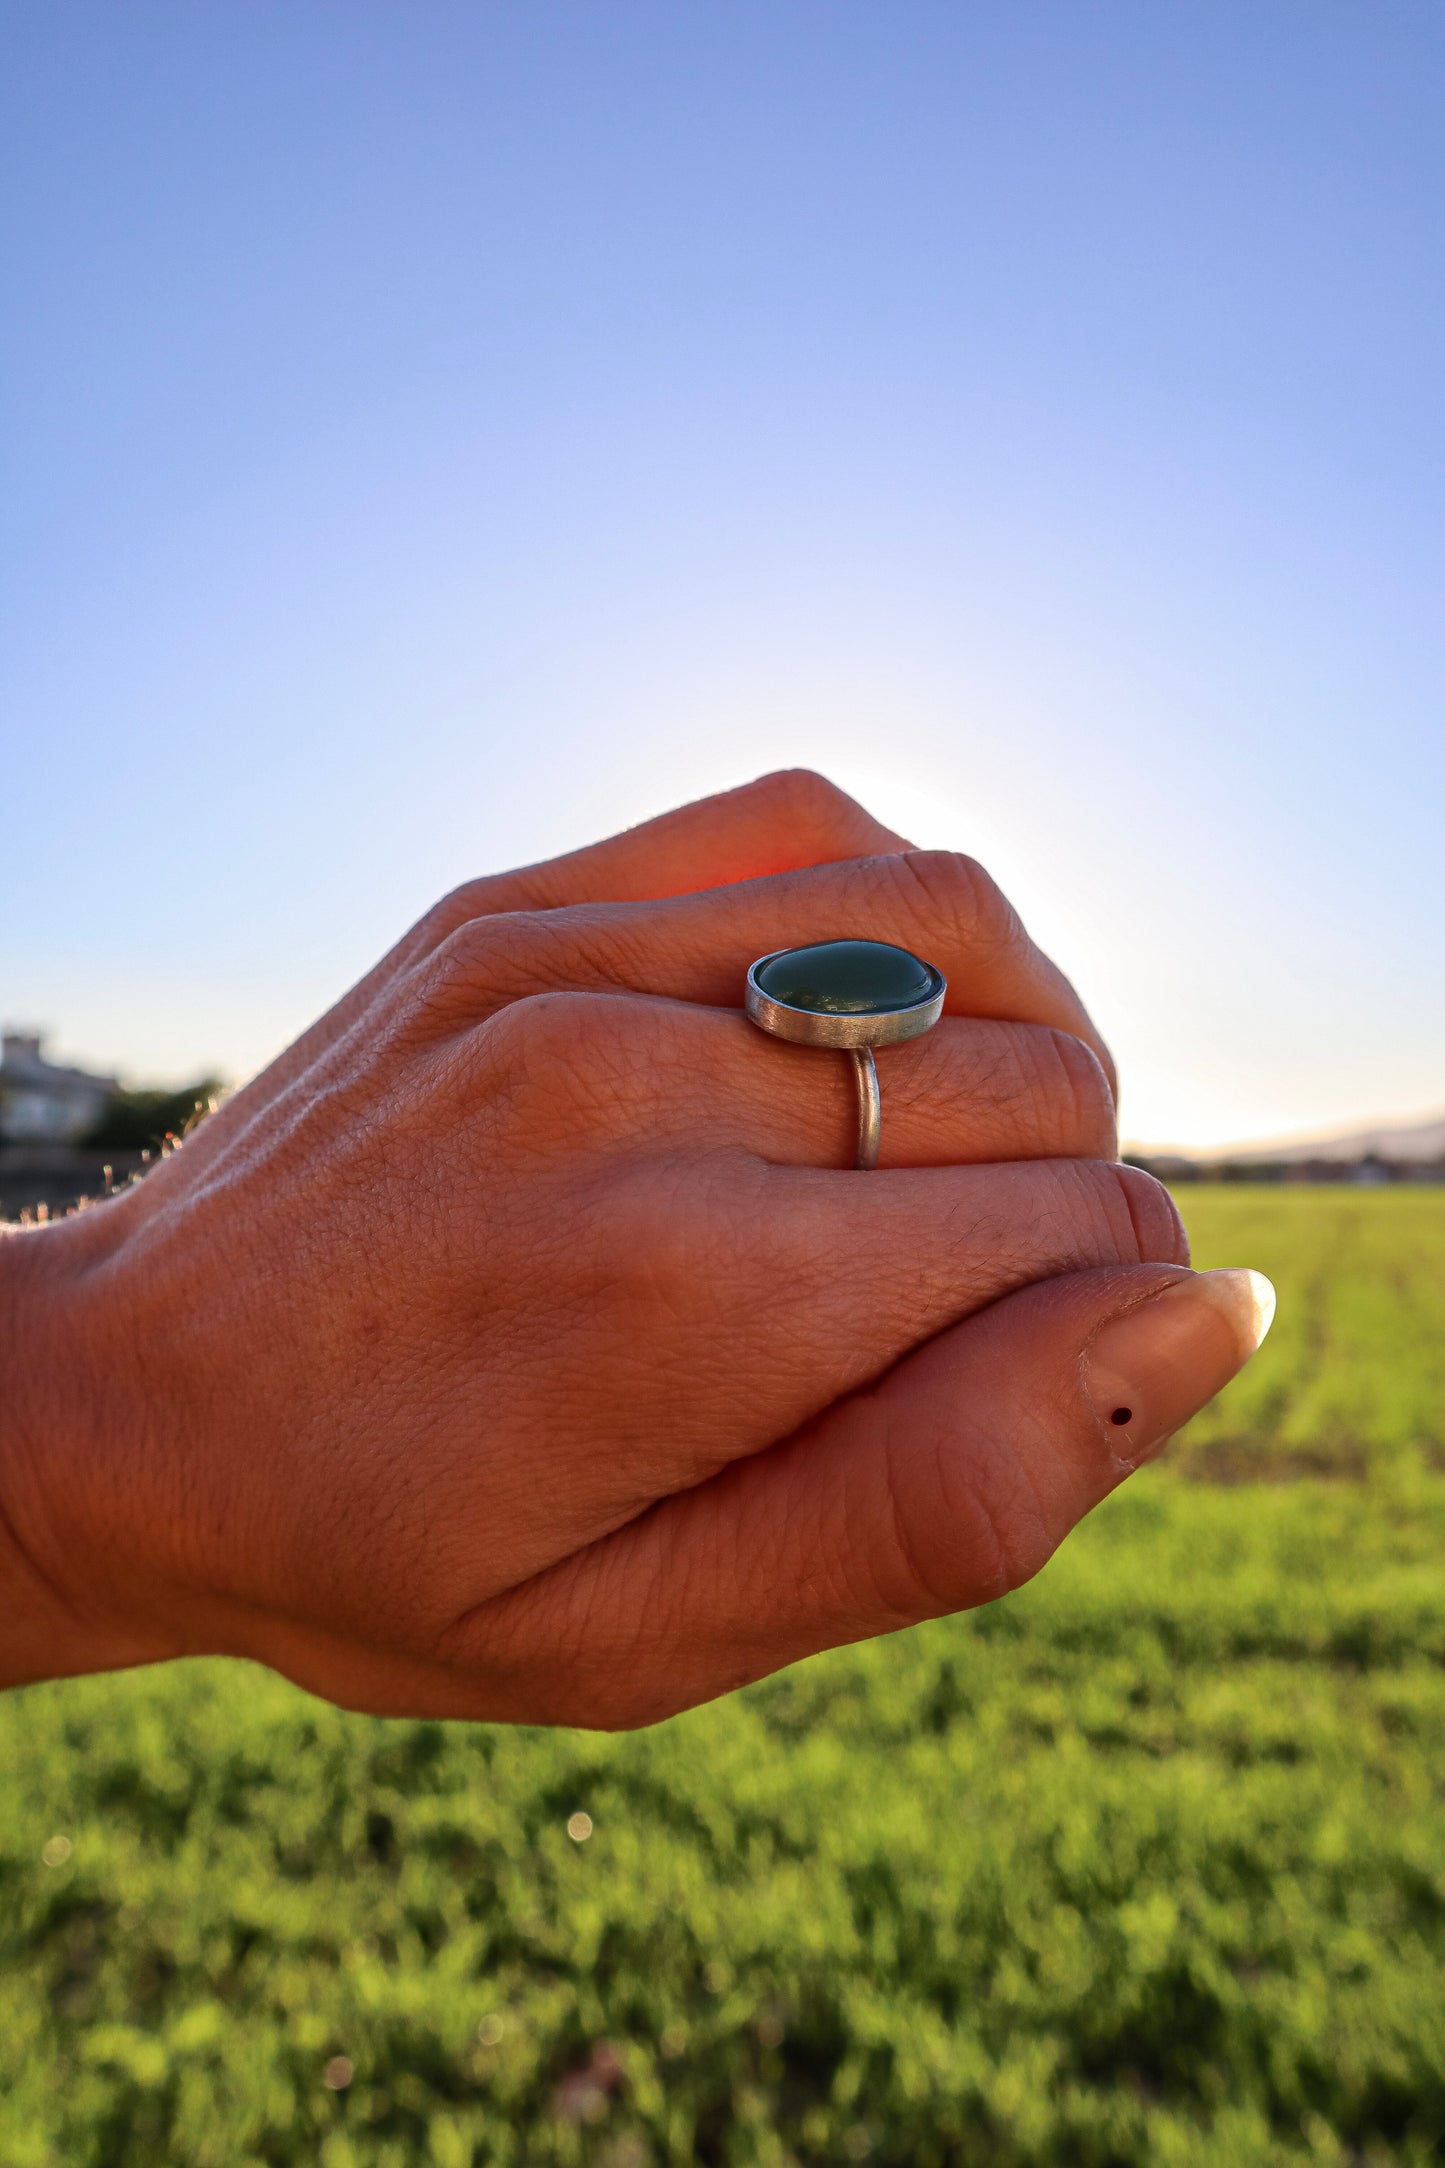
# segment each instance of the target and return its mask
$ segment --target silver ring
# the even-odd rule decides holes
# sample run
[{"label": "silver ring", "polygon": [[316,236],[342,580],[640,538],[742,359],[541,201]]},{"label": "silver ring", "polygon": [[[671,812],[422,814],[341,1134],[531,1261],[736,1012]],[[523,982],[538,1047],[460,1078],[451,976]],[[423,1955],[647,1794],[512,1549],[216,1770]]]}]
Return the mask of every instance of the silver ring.
[{"label": "silver ring", "polygon": [[776,951],[757,959],[747,973],[745,995],[746,1014],[761,1029],[795,1043],[847,1050],[854,1068],[859,1112],[856,1168],[867,1170],[877,1167],[881,1135],[881,1101],[873,1049],[921,1035],[931,1029],[942,1013],[947,981],[936,967],[895,945],[855,937]]}]

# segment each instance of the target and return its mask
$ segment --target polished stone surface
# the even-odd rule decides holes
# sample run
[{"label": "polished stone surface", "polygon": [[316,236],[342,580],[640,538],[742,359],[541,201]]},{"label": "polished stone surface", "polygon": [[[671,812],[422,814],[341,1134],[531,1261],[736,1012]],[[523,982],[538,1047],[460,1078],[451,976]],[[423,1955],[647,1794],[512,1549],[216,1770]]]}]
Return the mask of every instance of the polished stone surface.
[{"label": "polished stone surface", "polygon": [[887,1014],[925,1002],[938,990],[939,982],[929,968],[910,952],[892,945],[862,940],[840,940],[780,952],[754,974],[757,985],[773,1000],[821,1014]]}]

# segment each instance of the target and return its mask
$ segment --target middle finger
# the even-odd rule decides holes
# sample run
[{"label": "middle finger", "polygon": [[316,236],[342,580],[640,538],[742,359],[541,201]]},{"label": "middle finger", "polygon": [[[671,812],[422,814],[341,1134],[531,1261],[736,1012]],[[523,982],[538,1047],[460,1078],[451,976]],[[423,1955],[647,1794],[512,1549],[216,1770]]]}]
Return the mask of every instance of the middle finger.
[{"label": "middle finger", "polygon": [[506,914],[467,922],[417,968],[416,991],[425,1015],[444,1026],[471,1025],[506,1005],[542,991],[624,989],[713,1006],[741,1008],[746,970],[759,955],[781,948],[853,936],[894,943],[928,958],[948,979],[947,1013],[1041,1024],[1068,1032],[1090,1045],[1113,1083],[1109,1053],[1068,979],[1030,940],[1013,910],[984,870],[966,857],[946,852],[907,852],[772,875],[715,890],[655,902],[582,906]]}]

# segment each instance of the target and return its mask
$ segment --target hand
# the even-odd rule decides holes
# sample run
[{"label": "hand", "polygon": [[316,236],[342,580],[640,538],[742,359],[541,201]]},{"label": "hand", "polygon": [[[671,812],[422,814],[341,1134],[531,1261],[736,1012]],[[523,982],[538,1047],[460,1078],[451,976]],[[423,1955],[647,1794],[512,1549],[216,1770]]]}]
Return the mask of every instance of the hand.
[{"label": "hand", "polygon": [[[0,1325],[11,1353],[0,1496],[12,1565],[2,1638],[11,1679],[210,1651],[253,1656],[338,1701],[365,1709],[613,1725],[651,1720],[820,1647],[996,1596],[1035,1570],[1072,1524],[1244,1360],[1259,1332],[1250,1276],[1187,1274],[1183,1234],[1166,1191],[1117,1163],[1108,1059],[1077,998],[976,864],[913,851],[817,778],[781,777],[690,809],[579,855],[450,896],[332,1013],[138,1186],[71,1219],[0,1242]],[[881,1171],[850,1172],[854,1106],[846,1062],[767,1039],[740,1014],[743,974],[758,953],[843,933],[893,940],[931,958],[950,980],[950,1013],[931,1035],[880,1056],[886,1114]]]}]

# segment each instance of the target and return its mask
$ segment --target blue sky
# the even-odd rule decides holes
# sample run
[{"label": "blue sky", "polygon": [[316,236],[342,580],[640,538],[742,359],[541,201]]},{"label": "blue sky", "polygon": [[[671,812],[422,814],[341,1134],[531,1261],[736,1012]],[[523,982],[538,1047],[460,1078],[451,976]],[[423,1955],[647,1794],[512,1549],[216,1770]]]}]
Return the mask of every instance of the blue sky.
[{"label": "blue sky", "polygon": [[1435,0],[1098,1],[739,0],[174,4],[9,0],[0,10],[3,276],[0,714],[0,1014],[50,1028],[57,1051],[156,1078],[254,1070],[456,879],[558,850],[765,767],[803,760],[833,773],[918,837],[981,855],[1078,980],[1120,1053],[1133,1136],[1204,1144],[1445,1105],[1442,308],[1445,291],[1445,16]]}]

